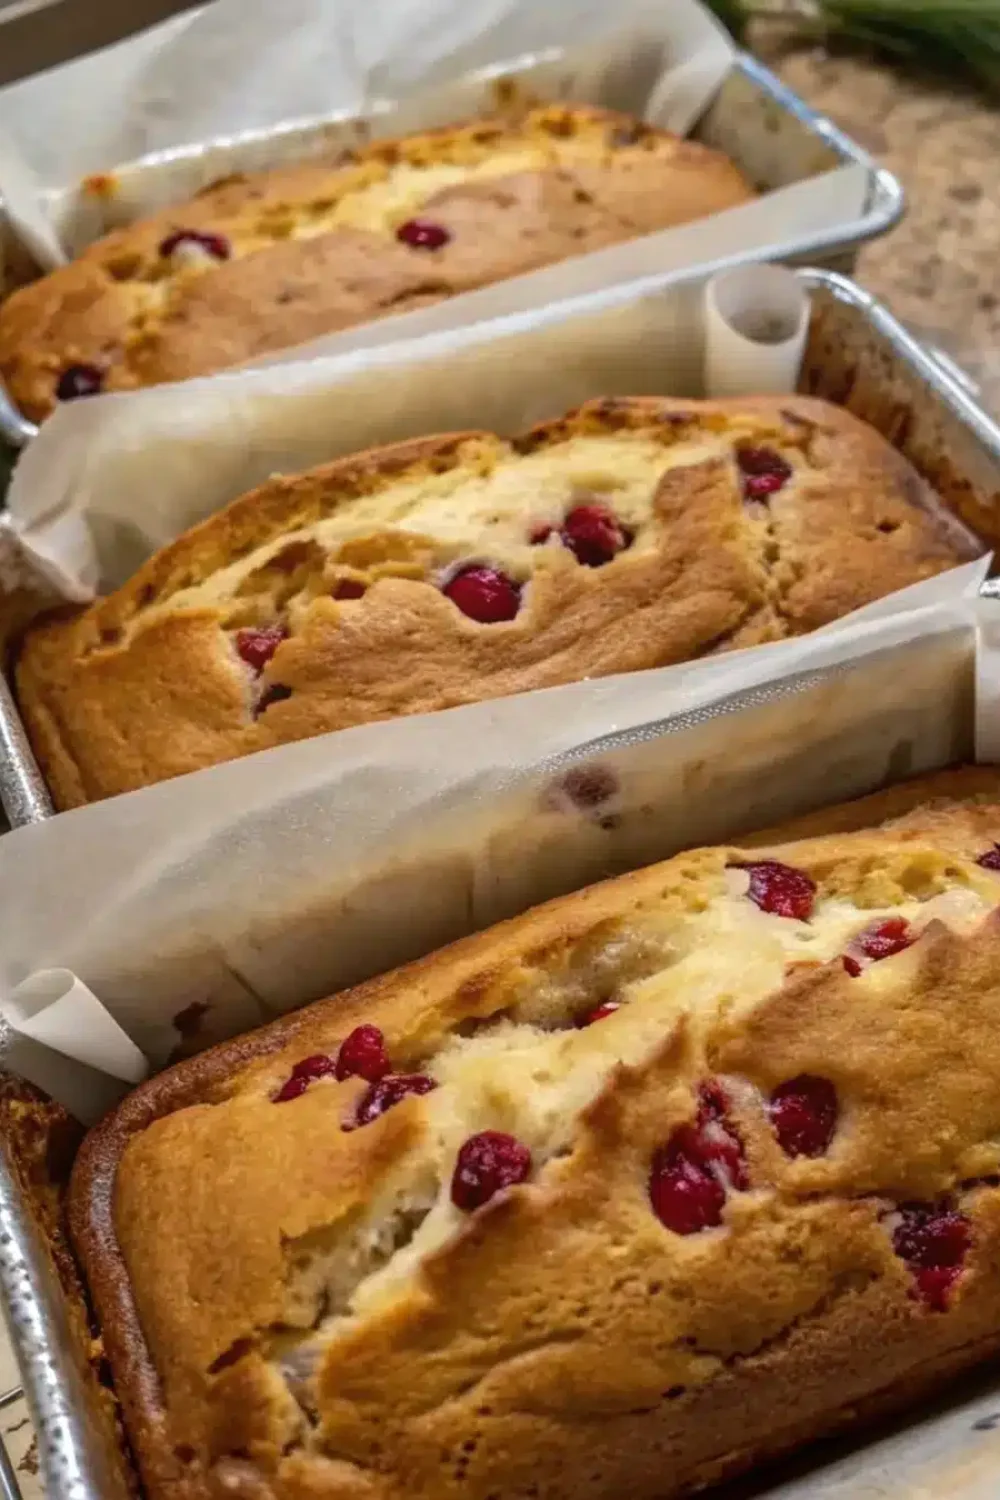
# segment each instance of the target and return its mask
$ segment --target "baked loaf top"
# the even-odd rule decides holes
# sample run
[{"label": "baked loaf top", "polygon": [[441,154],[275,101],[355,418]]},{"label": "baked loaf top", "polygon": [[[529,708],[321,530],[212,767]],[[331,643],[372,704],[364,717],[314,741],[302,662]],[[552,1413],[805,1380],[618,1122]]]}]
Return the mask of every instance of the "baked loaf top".
[{"label": "baked loaf top", "polygon": [[47,416],[56,400],[177,380],[208,373],[385,315],[404,311],[608,245],[696,219],[746,202],[754,195],[736,167],[720,153],[616,113],[582,106],[550,105],[533,109],[519,120],[483,119],[339,153],[338,159],[224,179],[191,200],[103,237],[71,263],[12,295],[0,309],[0,374],[16,404],[33,420]]},{"label": "baked loaf top", "polygon": [[140,1088],[88,1140],[75,1170],[70,1214],[149,1496],[245,1500],[488,1500],[667,1500],[911,1392],[1000,1345],[1000,770],[948,774],[908,788],[909,809],[888,826],[764,848],[706,848],[558,901],[179,1066]]},{"label": "baked loaf top", "polygon": [[875,432],[840,409],[799,397],[710,403],[638,397],[594,402],[511,443],[487,432],[430,437],[356,455],[297,476],[274,478],[157,554],[121,590],[71,618],[39,626],[27,636],[16,673],[20,703],[37,755],[60,808],[98,799],[271,746],[361,723],[689,659],[705,653],[800,634],[955,563],[962,550],[925,508],[918,475]]}]

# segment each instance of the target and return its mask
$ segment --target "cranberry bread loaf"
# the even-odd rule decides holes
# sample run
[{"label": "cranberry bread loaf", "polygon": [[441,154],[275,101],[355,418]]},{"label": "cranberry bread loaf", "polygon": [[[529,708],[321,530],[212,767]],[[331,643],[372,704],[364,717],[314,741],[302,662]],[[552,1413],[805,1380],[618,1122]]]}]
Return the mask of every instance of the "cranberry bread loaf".
[{"label": "cranberry bread loaf", "polygon": [[726,156],[622,115],[588,107],[551,105],[536,108],[518,120],[482,119],[342,153],[334,164],[314,163],[225,179],[188,202],[117,231],[90,246],[77,260],[12,295],[0,311],[0,374],[15,402],[34,420],[48,415],[55,401],[202,375],[394,312],[407,310],[611,244],[681,224],[747,202],[754,194]]},{"label": "cranberry bread loaf", "polygon": [[976,770],[915,785],[908,813],[888,826],[764,848],[706,848],[561,900],[174,1068],[138,1090],[87,1139],[75,1170],[70,1211],[149,1499],[490,1500],[667,1500],[914,1395],[1000,1346],[1000,773]]},{"label": "cranberry bread loaf", "polygon": [[594,402],[511,443],[485,432],[433,437],[357,455],[298,476],[273,479],[154,556],[123,589],[71,618],[40,625],[27,635],[15,675],[22,713],[58,806],[66,808],[310,735],[403,714],[421,713],[581,679],[684,661],[705,653],[800,634],[955,563],[962,550],[923,506],[919,477],[880,437],[841,409],[799,398],[710,403],[638,398]]}]

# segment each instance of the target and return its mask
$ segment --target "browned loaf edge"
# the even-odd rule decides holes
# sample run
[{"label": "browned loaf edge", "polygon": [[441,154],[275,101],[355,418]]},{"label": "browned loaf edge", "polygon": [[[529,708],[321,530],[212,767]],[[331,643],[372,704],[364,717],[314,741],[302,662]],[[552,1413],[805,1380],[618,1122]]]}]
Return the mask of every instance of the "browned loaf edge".
[{"label": "browned loaf edge", "polygon": [[[422,713],[598,676],[660,666],[809,631],[954,563],[966,554],[928,509],[917,473],[874,431],[838,407],[798,396],[709,403],[644,396],[594,401],[511,442],[489,433],[439,434],[353,455],[298,475],[275,477],[161,550],[110,598],[29,631],[15,672],[19,701],[34,747],[59,808],[75,806],[308,736],[405,714]],[[585,566],[566,545],[531,545],[539,513],[557,530],[563,516],[580,502],[610,507],[628,528],[629,543],[603,566]],[[486,561],[506,571],[522,591],[515,618],[485,625],[467,617],[442,593],[442,581],[465,563]],[[765,503],[746,503],[740,456],[763,449],[788,465],[788,480]],[[238,629],[278,622],[289,632],[257,678],[234,649]],[[244,572],[222,598],[208,596],[221,570],[236,563]],[[317,541],[315,527],[344,527],[340,541]],[[436,520],[444,496],[451,508],[444,530]],[[497,513],[483,512],[485,494],[499,496]],[[513,470],[521,484],[501,484]]]},{"label": "browned loaf edge", "polygon": [[[0,309],[0,373],[15,401],[30,418],[40,420],[52,410],[60,375],[71,365],[91,366],[106,390],[122,390],[202,375],[363,322],[418,307],[582,253],[746,203],[754,194],[736,167],[722,153],[607,110],[562,104],[537,107],[518,119],[481,119],[343,152],[331,163],[309,163],[227,178],[193,198],[105,236],[68,265],[15,292]],[[398,225],[421,215],[452,236],[439,248],[400,242]],[[172,234],[221,235],[224,260],[205,253],[162,253]]]},{"label": "browned loaf edge", "polygon": [[[766,850],[816,881],[815,935],[825,943],[849,897],[861,928],[867,912],[935,906],[913,945],[852,977],[839,959],[794,961],[770,988],[756,971],[754,922],[788,942],[785,918],[746,916],[747,899],[719,886],[739,849],[700,850],[561,900],[171,1069],[139,1089],[87,1139],[75,1168],[69,1213],[150,1497],[349,1500],[613,1500],[668,1500],[915,1396],[1000,1346],[1000,979],[999,873],[977,863],[1000,840],[1000,769],[966,769],[924,779],[831,814],[831,823],[891,822]],[[538,1045],[598,1058],[594,1092],[554,1133],[560,1145],[523,1181],[458,1223],[351,1320],[337,1324],[340,1300],[381,1263],[370,1234],[387,1215],[397,1237],[382,1247],[393,1267],[422,1226],[402,1192],[431,1148],[429,1123],[469,1106],[454,1081],[345,1133],[365,1083],[320,1081],[291,1103],[272,1102],[297,1059],[336,1048],[357,1023],[380,1025],[396,1071],[445,1068],[447,1036],[493,1047],[499,1016],[521,1020],[543,994],[548,1010]],[[695,1115],[706,1078],[724,1089],[726,1131],[737,1139],[749,1180],[729,1193],[720,1227],[675,1235],[652,1214],[648,1188],[651,1159]],[[744,913],[737,938],[707,941],[716,970],[732,957],[732,988],[721,970],[699,994],[692,969],[668,1004],[650,992],[582,1030],[571,1023],[577,1007],[607,999],[609,985],[650,976],[650,913]],[[900,1204],[964,1215],[969,1237],[942,1311],[930,1307],[892,1237]],[[837,1089],[837,1130],[819,1155],[786,1155],[760,1102],[786,1079],[822,1076]],[[524,1133],[546,1079],[533,1074],[510,1094],[500,1052],[490,1050],[492,1128]],[[317,1370],[293,1361],[325,1319],[326,1351]],[[309,1271],[321,1262],[324,1294]]]}]

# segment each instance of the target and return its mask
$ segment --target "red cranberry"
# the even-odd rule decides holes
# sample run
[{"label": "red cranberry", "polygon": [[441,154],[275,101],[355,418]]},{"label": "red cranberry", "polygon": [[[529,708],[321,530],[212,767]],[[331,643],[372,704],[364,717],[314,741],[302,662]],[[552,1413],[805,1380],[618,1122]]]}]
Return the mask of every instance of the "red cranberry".
[{"label": "red cranberry", "polygon": [[631,537],[611,511],[602,505],[588,504],[575,507],[565,517],[560,535],[564,545],[573,552],[580,563],[590,567],[598,567],[609,562],[630,543]]},{"label": "red cranberry", "polygon": [[290,699],[292,695],[292,689],[284,684],[276,683],[267,687],[256,704],[254,711],[254,716],[259,717],[275,704]]},{"label": "red cranberry", "polygon": [[764,501],[771,495],[781,490],[792,475],[792,468],[783,457],[774,450],[766,447],[744,446],[737,451],[737,461],[743,477],[744,494],[746,498],[757,501]]},{"label": "red cranberry", "polygon": [[601,1020],[618,1011],[621,1007],[620,1002],[608,1001],[594,1008],[580,1017],[577,1022],[578,1028],[584,1028]]},{"label": "red cranberry", "polygon": [[216,233],[182,229],[172,233],[162,240],[159,246],[160,257],[170,257],[177,248],[191,246],[199,248],[215,259],[226,260],[231,257],[231,247],[229,241],[223,236]]},{"label": "red cranberry", "polygon": [[366,591],[366,585],[361,581],[350,579],[340,579],[335,583],[332,593],[333,598],[340,600],[355,600],[363,597]]},{"label": "red cranberry", "polygon": [[499,1191],[524,1181],[531,1171],[532,1160],[530,1150],[513,1136],[498,1131],[485,1131],[468,1138],[459,1151],[451,1183],[451,1201],[461,1210],[471,1212],[491,1200]]},{"label": "red cranberry", "polygon": [[918,1270],[913,1273],[917,1295],[933,1310],[943,1312],[947,1310],[950,1290],[961,1274],[961,1266],[949,1266],[947,1267],[931,1267]]},{"label": "red cranberry", "polygon": [[659,1150],[654,1157],[649,1182],[649,1193],[654,1212],[663,1225],[677,1234],[688,1235],[716,1226],[721,1222],[725,1201],[725,1189],[711,1173],[668,1146]]},{"label": "red cranberry", "polygon": [[295,1064],[289,1078],[274,1097],[273,1102],[286,1102],[303,1095],[313,1081],[335,1074],[335,1063],[332,1057],[322,1054],[310,1056]]},{"label": "red cranberry", "polygon": [[67,366],[62,372],[58,380],[55,393],[58,400],[68,401],[99,394],[103,387],[104,375],[99,368],[90,364],[80,363]]},{"label": "red cranberry", "polygon": [[377,1082],[390,1071],[390,1064],[385,1048],[384,1038],[380,1029],[373,1025],[365,1024],[354,1029],[341,1045],[336,1061],[336,1078],[342,1080],[352,1076],[358,1076],[371,1083]]},{"label": "red cranberry", "polygon": [[663,1224],[678,1233],[687,1234],[720,1224],[727,1189],[743,1190],[749,1185],[741,1140],[727,1117],[729,1101],[721,1085],[715,1080],[707,1080],[699,1087],[699,1106],[695,1123],[678,1126],[667,1145],[656,1152],[650,1176],[649,1191],[654,1210]]},{"label": "red cranberry", "polygon": [[699,1087],[699,1107],[695,1125],[682,1126],[675,1134],[674,1141],[679,1144],[684,1154],[722,1178],[723,1183],[741,1190],[749,1186],[742,1141],[728,1118],[729,1100],[717,1080],[707,1080]]},{"label": "red cranberry", "polygon": [[910,1203],[899,1206],[900,1221],[892,1232],[893,1249],[906,1263],[914,1277],[917,1295],[934,1310],[943,1311],[947,1308],[948,1292],[961,1273],[962,1264],[971,1243],[971,1226],[965,1216],[947,1204]]},{"label": "red cranberry", "polygon": [[261,672],[273,656],[278,647],[287,637],[287,631],[281,625],[259,628],[249,628],[238,630],[236,637],[237,652],[243,660],[257,672]]},{"label": "red cranberry", "polygon": [[371,1085],[359,1101],[353,1122],[342,1126],[347,1130],[370,1123],[410,1095],[423,1095],[432,1091],[438,1086],[435,1080],[425,1075],[388,1074]]},{"label": "red cranberry", "polygon": [[948,1204],[905,1203],[899,1207],[900,1221],[893,1231],[893,1246],[897,1254],[912,1266],[925,1268],[960,1265],[970,1245],[970,1227],[967,1218]]},{"label": "red cranberry", "polygon": [[740,863],[735,867],[745,869],[750,876],[749,897],[762,911],[804,921],[809,919],[813,909],[816,886],[810,877],[803,872],[774,860]]},{"label": "red cranberry", "polygon": [[994,844],[993,848],[987,851],[978,858],[976,862],[982,867],[994,871],[1000,871],[1000,844]]},{"label": "red cranberry", "polygon": [[698,1119],[699,1126],[713,1120],[725,1119],[730,1106],[728,1096],[719,1081],[715,1079],[703,1080],[699,1087],[698,1098],[699,1102]]},{"label": "red cranberry", "polygon": [[543,523],[533,527],[529,534],[529,541],[531,545],[539,545],[545,543],[554,533],[556,529],[553,525],[547,523]]},{"label": "red cranberry", "polygon": [[836,1090],[830,1081],[813,1075],[802,1074],[780,1085],[772,1094],[768,1110],[780,1146],[790,1156],[818,1157],[827,1151],[837,1125],[839,1109]]},{"label": "red cranberry", "polygon": [[415,218],[404,222],[398,227],[396,233],[397,239],[412,248],[427,250],[437,250],[446,245],[452,238],[450,231],[440,224],[422,218]]},{"label": "red cranberry", "polygon": [[518,612],[520,601],[520,587],[499,570],[479,565],[465,568],[454,576],[443,588],[443,592],[465,615],[479,623],[488,624],[512,620]]},{"label": "red cranberry", "polygon": [[889,918],[873,924],[855,936],[843,958],[844,967],[853,978],[861,974],[863,966],[862,959],[876,962],[902,951],[911,945],[917,939],[904,918]]}]

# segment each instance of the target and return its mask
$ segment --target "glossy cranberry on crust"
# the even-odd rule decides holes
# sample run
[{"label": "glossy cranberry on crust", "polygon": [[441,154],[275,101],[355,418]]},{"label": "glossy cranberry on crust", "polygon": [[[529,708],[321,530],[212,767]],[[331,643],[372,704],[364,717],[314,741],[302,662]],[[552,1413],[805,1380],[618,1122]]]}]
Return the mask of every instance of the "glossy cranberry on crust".
[{"label": "glossy cranberry on crust", "polygon": [[782,456],[771,448],[743,446],[737,451],[737,460],[742,476],[745,497],[755,501],[765,501],[785,487],[792,474],[792,468]]},{"label": "glossy cranberry on crust", "polygon": [[608,563],[630,543],[630,534],[607,506],[592,503],[579,505],[569,512],[563,522],[560,534],[563,543],[583,565],[596,568]]},{"label": "glossy cranberry on crust", "polygon": [[211,258],[221,261],[229,260],[232,252],[231,244],[225,236],[214,232],[180,229],[165,237],[159,247],[160,257],[170,257],[179,249],[200,251]]},{"label": "glossy cranberry on crust", "polygon": [[340,1080],[353,1076],[361,1077],[371,1083],[377,1082],[391,1070],[383,1033],[374,1025],[364,1024],[352,1030],[342,1043],[337,1056],[336,1075]]},{"label": "glossy cranberry on crust", "polygon": [[335,1059],[325,1054],[315,1054],[304,1059],[294,1065],[290,1076],[274,1096],[274,1102],[281,1103],[300,1097],[318,1079],[337,1076]]},{"label": "glossy cranberry on crust", "polygon": [[959,1278],[971,1244],[971,1228],[968,1218],[949,1204],[908,1203],[901,1206],[898,1221],[892,1233],[893,1248],[913,1273],[915,1295],[931,1309],[942,1312],[947,1309],[952,1290]]},{"label": "glossy cranberry on crust", "polygon": [[917,935],[904,918],[887,918],[872,924],[854,937],[843,958],[844,967],[854,977],[859,976],[867,962],[874,963],[905,950],[915,941]]},{"label": "glossy cranberry on crust", "polygon": [[452,237],[450,232],[445,226],[423,218],[415,218],[406,221],[397,228],[396,236],[399,241],[413,249],[426,250],[439,250],[449,243]]},{"label": "glossy cranberry on crust", "polygon": [[499,570],[483,566],[469,566],[456,574],[444,585],[443,593],[469,618],[481,624],[495,624],[515,619],[520,605],[520,587]]},{"label": "glossy cranberry on crust", "polygon": [[424,1095],[434,1090],[437,1086],[436,1082],[428,1076],[419,1074],[401,1075],[386,1074],[372,1084],[359,1101],[352,1119],[345,1123],[343,1128],[347,1130],[369,1124],[407,1097]]},{"label": "glossy cranberry on crust", "polygon": [[763,911],[784,917],[807,921],[812,913],[816,890],[815,882],[804,872],[776,860],[763,860],[738,864],[734,867],[746,870],[749,876],[749,899]]},{"label": "glossy cranberry on crust", "polygon": [[770,1118],[780,1145],[788,1156],[819,1157],[828,1150],[838,1121],[839,1105],[835,1087],[828,1079],[803,1074],[780,1085],[771,1096],[768,1107]]},{"label": "glossy cranberry on crust", "polygon": [[261,672],[273,656],[278,647],[287,637],[287,631],[282,625],[241,629],[236,634],[236,643],[238,654],[256,672]]},{"label": "glossy cranberry on crust", "polygon": [[532,1160],[530,1150],[510,1134],[496,1131],[485,1131],[468,1138],[459,1151],[451,1184],[451,1198],[456,1207],[466,1212],[471,1212],[487,1203],[501,1191],[524,1181],[531,1172]]}]

